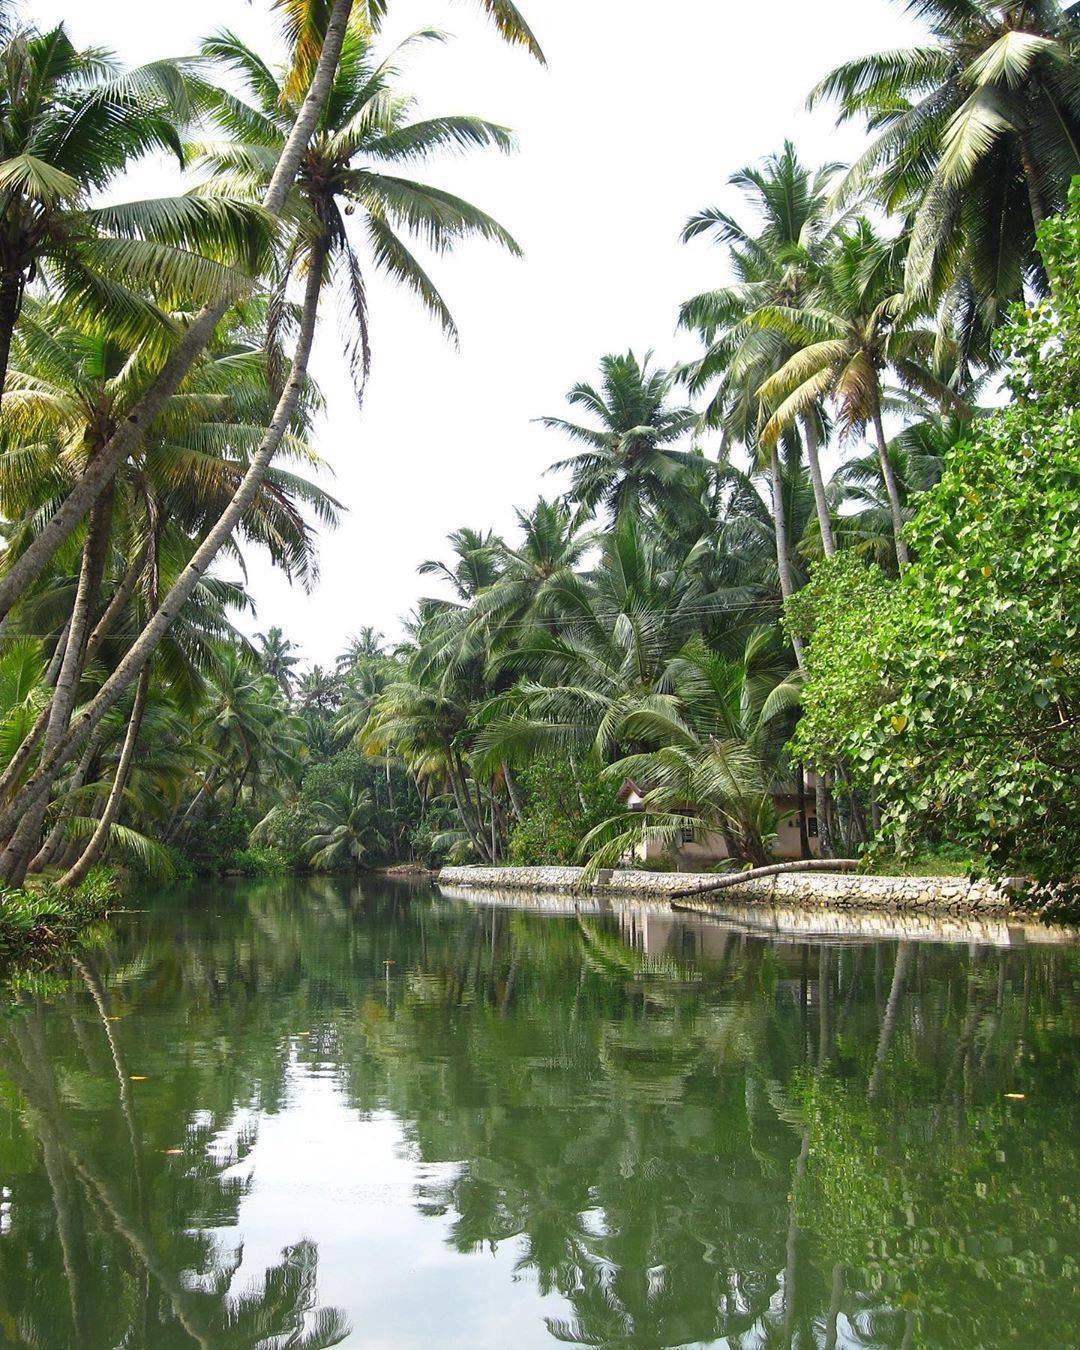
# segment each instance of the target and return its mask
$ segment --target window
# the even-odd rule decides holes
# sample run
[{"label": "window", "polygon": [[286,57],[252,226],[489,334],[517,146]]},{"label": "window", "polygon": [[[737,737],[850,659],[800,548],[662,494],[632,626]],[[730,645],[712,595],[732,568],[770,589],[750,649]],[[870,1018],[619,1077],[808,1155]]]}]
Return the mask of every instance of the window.
[{"label": "window", "polygon": [[694,821],[688,818],[684,818],[680,831],[680,842],[683,844],[690,844],[695,842],[696,833]]},{"label": "window", "polygon": [[809,816],[807,831],[809,837],[817,837],[818,833],[818,822],[816,816]]}]

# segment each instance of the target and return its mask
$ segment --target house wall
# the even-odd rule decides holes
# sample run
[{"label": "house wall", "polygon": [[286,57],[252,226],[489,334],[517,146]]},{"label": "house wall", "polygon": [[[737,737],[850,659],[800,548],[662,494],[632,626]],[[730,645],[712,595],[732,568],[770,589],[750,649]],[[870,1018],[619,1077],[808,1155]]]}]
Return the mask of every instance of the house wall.
[{"label": "house wall", "polygon": [[[717,832],[698,829],[693,842],[666,845],[656,840],[644,841],[635,852],[639,861],[651,862],[667,858],[675,862],[680,870],[692,870],[696,867],[707,867],[729,856],[723,835]],[[781,818],[772,851],[781,861],[801,858],[801,844],[797,811],[797,798],[780,797],[776,803]],[[820,843],[815,833],[809,839],[811,856],[820,857]],[[813,813],[808,810],[808,819]]]}]

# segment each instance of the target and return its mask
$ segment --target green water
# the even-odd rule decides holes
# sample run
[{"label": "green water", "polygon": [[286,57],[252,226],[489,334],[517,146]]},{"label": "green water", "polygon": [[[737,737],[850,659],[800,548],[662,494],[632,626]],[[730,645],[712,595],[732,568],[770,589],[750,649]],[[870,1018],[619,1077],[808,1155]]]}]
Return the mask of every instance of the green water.
[{"label": "green water", "polygon": [[1077,1107],[1080,952],[1077,948],[760,937],[745,928],[646,914],[558,915],[463,904],[387,883],[291,882],[193,887],[119,919],[101,949],[11,990],[0,1024],[0,1337],[4,1344],[44,1347],[454,1347],[613,1346],[1080,1346]]}]

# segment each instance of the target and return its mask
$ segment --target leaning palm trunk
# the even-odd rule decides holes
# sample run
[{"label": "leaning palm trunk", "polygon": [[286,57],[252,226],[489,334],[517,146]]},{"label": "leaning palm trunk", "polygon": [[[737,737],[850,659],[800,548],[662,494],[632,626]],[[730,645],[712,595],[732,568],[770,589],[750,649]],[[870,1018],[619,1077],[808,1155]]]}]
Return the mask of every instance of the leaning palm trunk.
[{"label": "leaning palm trunk", "polygon": [[[89,464],[81,478],[33,542],[0,580],[0,620],[39,576],[56,550],[70,535],[114,477],[121,464],[136,450],[150,427],[208,343],[233,301],[227,298],[200,311],[163,366],[153,384]],[[317,68],[306,97],[279,158],[261,205],[272,217],[280,214],[302,158],[333,83],[353,0],[334,0]]]},{"label": "leaning palm trunk", "polygon": [[882,420],[879,400],[875,399],[872,416],[874,425],[877,451],[884,484],[887,492],[892,520],[898,564],[901,572],[908,566],[910,559],[909,552],[902,536],[904,522],[897,481],[889,455]]},{"label": "leaning palm trunk", "polygon": [[[770,474],[777,563],[782,598],[787,601],[795,592],[787,533],[786,510],[783,495],[783,487],[779,451],[774,444],[770,454]],[[804,664],[804,652],[802,639],[793,633],[791,640],[798,665],[801,670]]]},{"label": "leaning palm trunk", "polygon": [[[43,755],[53,752],[68,730],[84,667],[87,637],[104,567],[104,560],[111,529],[112,493],[95,503],[84,544],[74,604],[68,624],[64,652],[45,724]],[[11,885],[22,885],[30,859],[38,851],[47,802],[44,796],[23,814],[9,846],[11,858],[3,877]]]},{"label": "leaning palm trunk", "polygon": [[[124,694],[172,626],[221,548],[227,543],[258,492],[274,456],[294,416],[304,382],[314,334],[326,252],[324,240],[319,240],[311,251],[297,344],[290,372],[267,431],[236,492],[163,601],[104,685],[76,719],[66,736],[42,762],[18,796],[0,816],[0,837],[17,821],[44,799],[67,761],[80,750],[96,726]],[[0,857],[0,879],[4,879],[18,867],[14,838]]]},{"label": "leaning palm trunk", "polygon": [[818,429],[814,413],[812,412],[804,416],[803,423],[809,470],[811,478],[823,549],[825,556],[830,558],[835,555],[836,547],[826,495],[824,481],[820,463]]},{"label": "leaning palm trunk", "polygon": [[66,786],[62,807],[45,842],[30,863],[28,871],[34,874],[58,860],[65,847],[68,826],[76,808],[79,792],[85,783],[95,756],[101,747],[102,738],[102,727],[91,737],[86,746],[70,781]]},{"label": "leaning palm trunk", "polygon": [[151,663],[149,659],[140,673],[136,687],[135,698],[109,796],[102,815],[87,846],[78,860],[61,879],[61,885],[74,886],[80,883],[105,852],[113,825],[118,817],[131,768],[135,749],[146,705],[150,679]]},{"label": "leaning palm trunk", "polygon": [[[87,640],[83,661],[84,669],[96,654],[118,616],[126,608],[146,564],[147,550],[145,545],[131,564]],[[51,703],[45,707],[0,776],[0,800],[6,798],[17,785],[41,742],[52,713]],[[47,687],[55,687],[66,651],[70,627],[70,619],[62,631],[43,683]]]}]

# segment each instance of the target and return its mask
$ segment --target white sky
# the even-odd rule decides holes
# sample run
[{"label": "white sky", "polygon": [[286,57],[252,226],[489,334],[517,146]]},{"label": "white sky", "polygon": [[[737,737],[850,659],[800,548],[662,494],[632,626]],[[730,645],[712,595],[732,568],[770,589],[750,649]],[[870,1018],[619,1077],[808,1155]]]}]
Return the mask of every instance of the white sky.
[{"label": "white sky", "polygon": [[[250,559],[250,577],[259,612],[249,631],[279,623],[311,661],[330,662],[352,632],[367,622],[395,637],[402,616],[434,583],[415,574],[422,559],[444,555],[444,535],[461,524],[512,532],[514,509],[558,488],[542,471],[567,451],[561,438],[530,420],[564,411],[563,396],[575,381],[592,377],[603,352],[653,348],[662,365],[693,352],[693,341],[674,331],[679,302],[723,280],[722,253],[704,241],[681,246],[677,234],[691,212],[716,202],[738,211],[739,195],[724,186],[731,172],[794,139],[806,162],[852,158],[861,141],[854,129],[835,129],[830,111],[807,115],[804,95],[823,73],[848,57],[909,42],[914,31],[899,0],[765,0],[750,6],[715,0],[520,0],[549,60],[547,70],[499,42],[469,0],[394,0],[386,44],[418,27],[437,26],[455,34],[454,42],[414,51],[406,60],[406,85],[420,97],[420,113],[476,113],[514,128],[521,147],[510,159],[494,153],[439,161],[414,172],[486,208],[516,236],[527,256],[518,261],[478,243],[430,265],[461,329],[461,349],[454,351],[410,297],[375,279],[370,284],[374,366],[362,413],[358,411],[342,366],[334,303],[327,303],[313,367],[329,403],[315,442],[335,472],[326,485],[349,509],[341,528],[321,541],[322,580],[312,595],[290,586],[257,556]],[[25,0],[23,9],[41,25],[65,19],[74,41],[110,46],[128,62],[191,52],[198,38],[225,25],[272,53],[275,30],[268,0]],[[165,189],[160,168],[132,173],[124,195],[153,195]]]}]

